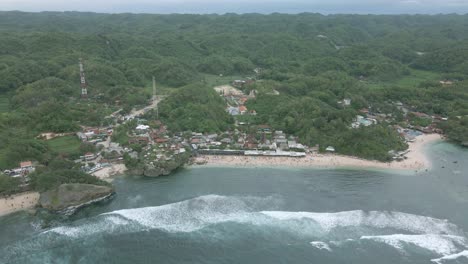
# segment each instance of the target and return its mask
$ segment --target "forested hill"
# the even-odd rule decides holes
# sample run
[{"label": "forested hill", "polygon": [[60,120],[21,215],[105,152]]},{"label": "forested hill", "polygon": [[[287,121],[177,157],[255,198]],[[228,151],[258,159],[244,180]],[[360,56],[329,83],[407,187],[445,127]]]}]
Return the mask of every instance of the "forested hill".
[{"label": "forested hill", "polygon": [[[72,82],[76,80],[77,74],[75,70],[76,58],[81,56],[90,63],[88,70],[90,74],[99,74],[88,78],[98,86],[114,86],[119,84],[141,86],[148,82],[151,75],[156,75],[160,83],[172,86],[181,86],[200,79],[198,73],[221,74],[247,74],[255,67],[262,67],[273,71],[298,74],[315,74],[321,71],[343,69],[353,76],[363,75],[385,80],[398,78],[405,73],[406,65],[427,70],[435,70],[443,72],[458,71],[466,72],[466,65],[468,29],[468,16],[452,15],[428,16],[376,16],[303,14],[297,15],[274,14],[270,15],[249,14],[205,15],[98,14],[73,12],[59,13],[48,12],[42,13],[0,12],[0,31],[2,35],[0,42],[0,92],[10,91],[22,85],[52,76]],[[416,52],[431,53],[425,57],[418,57]],[[351,49],[337,50],[341,47],[354,47]]]},{"label": "forested hill", "polygon": [[[106,14],[67,12],[24,13],[20,12],[0,12],[0,113],[0,163],[11,165],[26,156],[40,161],[48,159],[32,153],[44,153],[44,142],[33,139],[43,131],[73,132],[81,125],[103,125],[105,116],[122,107],[127,112],[134,106],[146,104],[151,95],[150,80],[154,75],[160,89],[184,94],[173,97],[190,100],[191,89],[203,86],[211,88],[213,76],[223,75],[228,81],[254,75],[253,70],[259,68],[258,82],[247,89],[276,90],[281,95],[266,101],[267,95],[251,102],[249,107],[264,109],[254,121],[272,124],[275,128],[299,135],[304,143],[338,146],[342,153],[382,159],[389,149],[402,147],[396,143],[396,135],[387,131],[388,123],[364,131],[348,129],[359,109],[370,106],[378,112],[401,116],[391,102],[400,101],[415,111],[446,117],[450,120],[444,128],[451,138],[459,142],[468,141],[468,98],[467,94],[468,54],[468,15],[426,15],[378,16],[301,14],[295,15],[278,14],[264,15],[256,14],[194,15]],[[187,115],[203,116],[202,112],[190,113],[186,109],[175,114],[161,113],[171,127],[189,129],[201,128],[211,131],[231,126],[232,119],[223,117],[221,122],[206,122],[201,126],[189,127],[196,122],[182,122]],[[85,103],[79,100],[78,58],[83,58],[89,86],[89,100]],[[192,109],[219,114],[219,102],[206,102],[196,97],[207,106]],[[336,102],[346,97],[352,98],[351,108],[342,109]],[[353,147],[345,146],[357,134],[362,136],[362,142]],[[164,109],[185,104],[169,99]],[[440,85],[439,80],[451,80],[455,83],[448,88]],[[365,149],[376,149],[379,153],[364,154]]]}]

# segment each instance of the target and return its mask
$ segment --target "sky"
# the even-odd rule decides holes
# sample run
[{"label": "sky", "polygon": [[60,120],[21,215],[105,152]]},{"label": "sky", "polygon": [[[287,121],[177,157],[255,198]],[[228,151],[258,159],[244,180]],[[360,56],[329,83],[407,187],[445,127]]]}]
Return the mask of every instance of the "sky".
[{"label": "sky", "polygon": [[14,10],[38,12],[43,11],[86,11],[106,13],[228,13],[271,13],[275,12],[290,13],[313,12],[325,14],[345,13],[366,14],[422,14],[455,13],[464,14],[468,13],[468,0],[0,0],[0,10],[5,11]]}]

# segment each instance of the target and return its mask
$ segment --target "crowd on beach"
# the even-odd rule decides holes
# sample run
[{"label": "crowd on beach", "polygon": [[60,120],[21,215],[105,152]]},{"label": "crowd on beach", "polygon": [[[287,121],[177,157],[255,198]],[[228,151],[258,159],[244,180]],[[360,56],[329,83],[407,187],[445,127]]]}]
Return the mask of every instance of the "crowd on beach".
[{"label": "crowd on beach", "polygon": [[34,208],[37,204],[39,199],[39,193],[35,192],[26,192],[28,193],[23,193],[21,194],[8,196],[1,198],[0,199],[0,216],[3,215],[22,210]]},{"label": "crowd on beach", "polygon": [[409,144],[409,152],[406,159],[402,161],[384,162],[366,160],[354,157],[331,154],[308,154],[304,157],[276,157],[254,156],[232,156],[210,155],[205,155],[197,157],[195,164],[203,164],[215,166],[229,166],[252,167],[303,167],[326,168],[351,167],[367,169],[385,169],[408,170],[413,170],[417,171],[430,168],[430,163],[424,152],[423,147],[427,144],[441,139],[440,135],[436,134],[420,135],[416,141]]}]

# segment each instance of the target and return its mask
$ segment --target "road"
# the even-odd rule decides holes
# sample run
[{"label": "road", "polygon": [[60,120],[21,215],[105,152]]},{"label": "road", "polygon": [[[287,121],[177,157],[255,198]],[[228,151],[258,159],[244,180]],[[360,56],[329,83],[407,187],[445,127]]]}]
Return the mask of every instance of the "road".
[{"label": "road", "polygon": [[129,119],[133,119],[134,118],[142,115],[148,111],[155,108],[166,96],[159,96],[154,100],[153,100],[151,104],[139,110],[133,109],[129,115],[128,114]]}]

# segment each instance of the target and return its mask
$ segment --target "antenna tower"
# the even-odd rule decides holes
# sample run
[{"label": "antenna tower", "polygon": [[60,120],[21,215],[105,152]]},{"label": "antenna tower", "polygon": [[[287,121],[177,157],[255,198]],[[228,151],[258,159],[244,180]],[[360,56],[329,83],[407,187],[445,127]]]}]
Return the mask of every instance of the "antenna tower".
[{"label": "antenna tower", "polygon": [[85,99],[88,97],[87,92],[87,85],[85,77],[84,69],[81,57],[79,60],[80,76],[81,95],[82,100],[83,99]]},{"label": "antenna tower", "polygon": [[157,118],[158,120],[159,118],[159,116],[158,105],[156,91],[156,84],[154,75],[152,79],[153,83],[153,102],[155,105],[156,112]]}]

